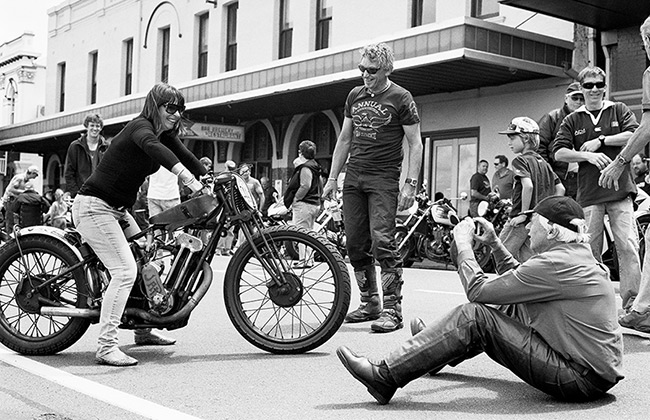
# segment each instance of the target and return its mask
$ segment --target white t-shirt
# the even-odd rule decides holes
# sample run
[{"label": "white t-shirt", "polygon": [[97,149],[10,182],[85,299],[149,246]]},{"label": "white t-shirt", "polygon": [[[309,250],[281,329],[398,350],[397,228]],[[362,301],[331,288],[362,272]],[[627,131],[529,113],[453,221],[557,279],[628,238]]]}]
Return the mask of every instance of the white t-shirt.
[{"label": "white t-shirt", "polygon": [[177,176],[165,168],[161,166],[159,170],[150,176],[147,197],[151,199],[168,200],[177,198],[180,199],[180,194]]}]

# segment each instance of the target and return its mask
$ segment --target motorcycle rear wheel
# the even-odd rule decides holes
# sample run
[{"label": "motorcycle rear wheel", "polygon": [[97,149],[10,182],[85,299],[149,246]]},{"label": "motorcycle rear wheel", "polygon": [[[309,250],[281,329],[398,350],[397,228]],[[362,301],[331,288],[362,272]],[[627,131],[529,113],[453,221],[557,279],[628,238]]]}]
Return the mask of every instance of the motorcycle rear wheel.
[{"label": "motorcycle rear wheel", "polygon": [[[277,354],[299,354],[315,349],[331,338],[340,327],[349,308],[351,288],[349,274],[346,264],[334,245],[322,236],[295,226],[274,226],[266,229],[254,237],[254,241],[267,263],[280,265],[284,284],[280,288],[273,283],[273,277],[254,253],[250,244],[246,243],[236,252],[226,270],[224,282],[224,296],[227,313],[239,333],[249,342],[260,349]],[[298,267],[301,262],[292,261],[282,248],[287,241],[305,246],[308,263]],[[264,239],[273,245],[266,247]]]},{"label": "motorcycle rear wheel", "polygon": [[[29,291],[35,283],[43,282],[78,262],[78,258],[72,251],[55,239],[45,236],[27,236],[20,238],[20,247],[25,255],[22,259],[16,241],[8,242],[0,248],[0,342],[10,349],[25,355],[48,355],[57,353],[71,346],[83,335],[90,325],[90,320],[79,318],[44,316],[38,312],[40,306],[35,295],[29,296]],[[86,307],[86,287],[82,275],[70,273],[67,277],[41,291],[41,295],[64,306],[80,308]]]}]

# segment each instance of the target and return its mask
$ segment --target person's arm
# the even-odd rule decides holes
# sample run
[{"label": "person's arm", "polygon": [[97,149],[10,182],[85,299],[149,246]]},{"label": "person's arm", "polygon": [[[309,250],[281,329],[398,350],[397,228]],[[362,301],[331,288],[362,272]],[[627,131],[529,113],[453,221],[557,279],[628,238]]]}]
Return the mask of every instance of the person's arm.
[{"label": "person's arm", "polygon": [[81,186],[77,184],[77,162],[74,144],[71,144],[68,149],[66,155],[64,170],[64,176],[66,183],[66,190],[74,197],[77,193]]},{"label": "person's arm", "polygon": [[309,191],[311,187],[313,177],[312,172],[310,169],[303,167],[300,172],[300,185],[294,197],[294,202],[302,200],[306,195]]},{"label": "person's arm", "polygon": [[265,201],[265,197],[263,189],[260,182],[257,180],[255,180],[255,185],[254,190],[258,198],[258,209],[259,209],[263,208]]},{"label": "person's arm", "polygon": [[[408,161],[407,178],[418,179],[420,173],[423,151],[420,129],[420,123],[408,125],[402,125],[404,131],[407,143],[409,147],[407,163]],[[417,188],[405,182],[401,189],[398,204],[398,212],[408,208],[409,208],[413,205]]]},{"label": "person's arm", "polygon": [[627,144],[630,137],[632,137],[633,133],[629,131],[625,131],[616,134],[604,136],[602,143],[599,137],[589,140],[582,144],[580,150],[582,151],[595,152],[600,149],[603,145],[608,146],[623,146]]},{"label": "person's arm", "polygon": [[18,184],[20,183],[20,179],[21,175],[17,175],[11,180],[9,186],[8,184],[7,191],[10,193],[15,197],[17,197],[26,190],[24,189],[18,188]]},{"label": "person's arm", "polygon": [[555,187],[555,195],[558,196],[564,196],[566,192],[566,189],[558,177],[556,180]]},{"label": "person's arm", "polygon": [[599,179],[599,185],[604,188],[610,188],[619,189],[618,181],[626,166],[624,162],[628,162],[650,142],[650,109],[643,111],[640,125],[629,139],[626,145],[619,154],[621,160],[616,159],[609,164],[602,172]]},{"label": "person's arm", "polygon": [[[522,185],[521,198],[521,210],[522,212],[530,210],[530,206],[532,201],[533,191],[533,185],[531,177],[520,177],[520,181]],[[518,215],[512,218],[509,223],[513,226],[517,226],[523,223],[527,220],[525,215]]]},{"label": "person's arm", "polygon": [[348,158],[349,153],[353,136],[353,126],[352,119],[348,117],[345,117],[340,134],[337,141],[333,154],[329,177],[327,182],[324,186],[322,196],[325,199],[332,191],[336,191],[337,187],[337,178]]}]

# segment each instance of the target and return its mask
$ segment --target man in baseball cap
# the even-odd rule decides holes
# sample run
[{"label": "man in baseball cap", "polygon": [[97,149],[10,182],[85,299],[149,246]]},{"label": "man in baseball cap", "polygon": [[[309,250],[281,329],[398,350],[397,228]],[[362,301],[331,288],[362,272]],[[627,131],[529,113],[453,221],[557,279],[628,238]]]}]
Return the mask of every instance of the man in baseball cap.
[{"label": "man in baseball cap", "polygon": [[[599,398],[623,378],[622,369],[623,346],[621,331],[616,322],[616,303],[607,268],[593,257],[586,233],[581,233],[584,215],[581,207],[571,198],[553,196],[540,201],[531,213],[531,245],[541,252],[521,264],[517,263],[498,238],[491,223],[482,218],[466,218],[455,227],[453,233],[458,250],[457,267],[461,282],[469,302],[460,305],[427,326],[417,317],[411,323],[412,337],[378,361],[372,361],[343,346],[337,349],[337,354],[344,366],[380,404],[387,404],[398,390],[417,378],[460,363],[482,353],[513,372],[523,381],[543,392],[564,401],[587,401]],[[490,278],[482,271],[473,254],[474,240],[489,244],[495,258],[497,277]],[[475,224],[481,225],[482,233],[477,235]]]}]

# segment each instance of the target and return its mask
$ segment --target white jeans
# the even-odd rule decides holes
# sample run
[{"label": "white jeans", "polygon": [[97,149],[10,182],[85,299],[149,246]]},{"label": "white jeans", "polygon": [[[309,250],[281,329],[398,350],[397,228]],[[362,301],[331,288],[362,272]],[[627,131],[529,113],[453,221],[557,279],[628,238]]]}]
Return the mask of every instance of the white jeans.
[{"label": "white jeans", "polygon": [[100,316],[100,329],[97,356],[101,357],[109,353],[118,346],[118,327],[137,274],[137,268],[136,263],[126,238],[132,236],[141,230],[131,215],[125,210],[116,209],[97,197],[77,195],[72,207],[73,219],[77,229],[84,239],[93,249],[110,274],[111,280],[104,296]]}]

